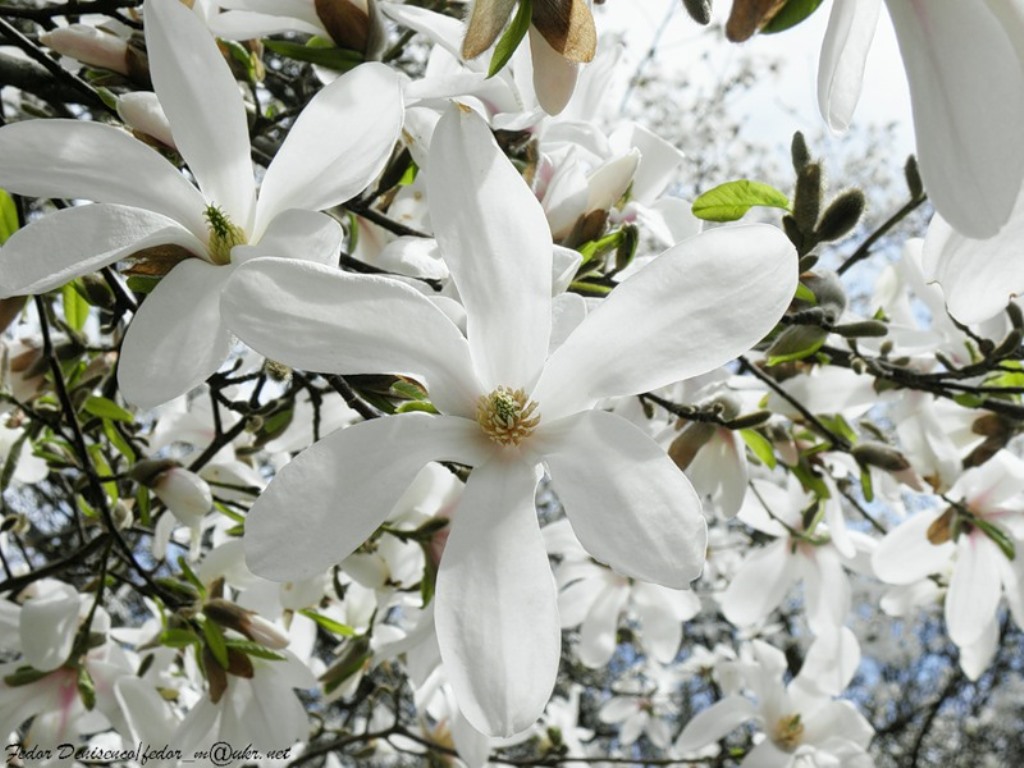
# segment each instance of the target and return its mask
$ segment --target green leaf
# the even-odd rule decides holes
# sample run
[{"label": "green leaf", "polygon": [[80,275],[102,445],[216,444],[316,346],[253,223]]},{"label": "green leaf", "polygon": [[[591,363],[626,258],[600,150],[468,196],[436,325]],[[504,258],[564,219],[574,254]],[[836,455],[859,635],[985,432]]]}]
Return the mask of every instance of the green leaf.
[{"label": "green leaf", "polygon": [[577,248],[582,257],[581,266],[585,265],[591,261],[597,256],[618,248],[619,244],[624,240],[624,231],[620,229],[611,232],[595,240],[588,241]]},{"label": "green leaf", "polygon": [[78,667],[77,684],[77,688],[83,704],[88,711],[94,710],[96,703],[96,690],[94,682],[85,665]]},{"label": "green leaf", "polygon": [[198,641],[198,636],[189,630],[177,628],[166,629],[159,637],[158,641],[161,645],[169,647],[178,648],[186,647]]},{"label": "green leaf", "polygon": [[10,195],[5,191],[0,188],[0,246],[18,229],[18,218],[16,205]]},{"label": "green leaf", "polygon": [[808,303],[812,305],[816,306],[818,302],[817,297],[809,287],[802,283],[798,283],[794,298]]},{"label": "green leaf", "polygon": [[341,636],[350,637],[355,634],[354,629],[348,626],[329,618],[309,609],[301,609],[299,613],[311,619],[327,631]]},{"label": "green leaf", "polygon": [[799,325],[791,326],[778,336],[767,351],[768,365],[773,366],[778,364],[802,359],[813,355],[825,342],[829,332],[817,326]]},{"label": "green leaf", "polygon": [[226,642],[228,648],[241,652],[249,656],[268,660],[277,661],[285,660],[287,657],[283,655],[254,642],[246,640],[228,639]]},{"label": "green leaf", "polygon": [[83,407],[85,411],[97,417],[130,423],[134,422],[134,415],[128,411],[107,398],[96,396],[89,396],[86,400]]},{"label": "green leaf", "polygon": [[263,40],[266,48],[282,56],[293,59],[318,65],[341,72],[349,71],[364,61],[364,56],[352,50],[334,47],[322,47],[318,45],[307,45],[291,42],[276,40]]},{"label": "green leaf", "polygon": [[62,287],[62,295],[64,316],[68,326],[77,331],[82,330],[88,318],[90,306],[71,282]]},{"label": "green leaf", "polygon": [[488,78],[492,77],[500,71],[508,62],[524,38],[529,28],[532,17],[532,0],[520,0],[516,14],[497,43],[489,65]]},{"label": "green leaf", "polygon": [[3,678],[3,682],[10,687],[17,687],[33,683],[47,676],[50,672],[41,671],[30,666],[20,666],[13,673],[8,675]]},{"label": "green leaf", "polygon": [[753,429],[741,429],[740,435],[746,444],[757,458],[765,465],[771,469],[776,468],[777,462],[772,444],[768,439]]},{"label": "green leaf", "polygon": [[182,571],[182,575],[194,586],[201,596],[205,597],[206,593],[206,589],[201,581],[190,567],[183,556],[178,558],[177,562]]},{"label": "green leaf", "polygon": [[143,527],[147,527],[151,524],[150,511],[151,507],[149,491],[146,487],[141,485],[137,487],[136,496],[136,501],[139,514],[139,521]]},{"label": "green leaf", "polygon": [[860,471],[860,482],[863,496],[866,501],[870,503],[874,500],[873,482],[869,468],[865,467]]},{"label": "green leaf", "polygon": [[134,464],[137,458],[135,453],[128,441],[121,435],[112,421],[108,418],[102,418],[102,424],[104,433],[107,438],[119,453],[126,458],[128,462]]},{"label": "green leaf", "polygon": [[754,206],[778,208],[789,211],[790,203],[786,195],[773,187],[759,182],[747,180],[737,180],[722,184],[700,195],[692,204],[692,211],[695,216],[703,220],[719,222],[735,221],[741,218]]},{"label": "green leaf", "polygon": [[[97,444],[88,445],[88,451],[96,470],[100,475],[109,476],[113,474],[113,472],[103,453],[102,445]],[[119,494],[116,481],[108,481],[101,484],[104,490],[109,497],[112,504],[116,504],[119,498]]]},{"label": "green leaf", "polygon": [[821,4],[823,0],[789,0],[760,32],[764,34],[776,34],[799,24],[812,14]]},{"label": "green leaf", "polygon": [[220,666],[226,670],[229,665],[227,646],[224,636],[219,626],[213,621],[205,620],[202,625],[205,638],[208,647]]},{"label": "green leaf", "polygon": [[395,408],[395,413],[398,414],[412,412],[414,411],[435,414],[439,413],[435,407],[429,402],[419,401],[408,401],[401,404]]},{"label": "green leaf", "polygon": [[127,287],[134,292],[142,294],[147,294],[154,290],[160,280],[159,278],[144,276],[130,276],[127,280]]},{"label": "green leaf", "polygon": [[971,522],[989,538],[994,542],[1008,559],[1012,561],[1015,559],[1015,545],[1013,541],[1002,528],[982,518],[972,518]]}]

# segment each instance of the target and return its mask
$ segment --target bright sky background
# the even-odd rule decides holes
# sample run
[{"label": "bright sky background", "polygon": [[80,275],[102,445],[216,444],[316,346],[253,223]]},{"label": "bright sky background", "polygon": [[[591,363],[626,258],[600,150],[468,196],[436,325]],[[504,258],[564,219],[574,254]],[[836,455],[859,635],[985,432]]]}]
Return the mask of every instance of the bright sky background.
[{"label": "bright sky background", "polygon": [[[825,126],[817,109],[816,82],[818,59],[832,3],[825,3],[804,22],[796,27],[776,35],[758,35],[740,46],[727,42],[723,33],[708,33],[688,16],[680,0],[607,0],[597,10],[599,32],[625,30],[628,61],[634,71],[662,28],[656,56],[659,62],[676,66],[692,73],[722,71],[741,51],[765,56],[766,60],[781,57],[787,62],[783,78],[768,78],[751,92],[742,108],[747,116],[745,129],[763,132],[768,144],[787,144],[792,133],[798,129],[812,136]],[[867,64],[863,91],[854,119],[854,127],[898,122],[902,127],[892,148],[895,158],[912,154],[914,144],[908,91],[894,32],[887,13],[883,10]],[[715,20],[724,24],[731,4],[723,0],[714,0]],[[711,51],[710,64],[701,63],[701,54]]]}]

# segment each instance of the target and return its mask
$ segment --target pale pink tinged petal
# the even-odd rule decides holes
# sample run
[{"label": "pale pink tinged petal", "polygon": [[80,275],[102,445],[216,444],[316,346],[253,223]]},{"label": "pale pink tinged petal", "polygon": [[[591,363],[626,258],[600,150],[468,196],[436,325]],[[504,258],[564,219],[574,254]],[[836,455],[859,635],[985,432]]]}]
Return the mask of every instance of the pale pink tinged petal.
[{"label": "pale pink tinged petal", "polygon": [[790,554],[789,549],[791,542],[787,539],[780,539],[762,548],[751,551],[721,597],[722,612],[731,623],[739,627],[749,626],[765,619],[773,609],[779,605],[798,576],[796,558]]},{"label": "pale pink tinged petal", "polygon": [[942,572],[953,556],[955,546],[949,541],[936,546],[928,540],[927,531],[943,512],[943,509],[929,512],[919,512],[891,531],[881,541],[872,558],[872,565],[878,578],[890,584],[907,585],[932,574]]},{"label": "pale pink tinged petal", "polygon": [[401,81],[392,69],[380,63],[366,63],[343,75],[319,92],[302,111],[267,171],[260,190],[256,228],[257,233],[277,214],[286,208],[327,209],[355,197],[379,174],[390,156],[402,128],[403,104]]},{"label": "pale pink tinged petal", "polygon": [[959,663],[968,679],[974,681],[978,679],[990,665],[998,649],[1000,642],[998,616],[994,615],[974,642],[959,649]]},{"label": "pale pink tinged petal", "polygon": [[235,224],[248,232],[251,228],[255,199],[255,188],[245,108],[238,85],[209,31],[198,17],[181,3],[147,0],[144,7],[146,40],[152,81],[171,126],[175,143],[207,198],[222,209]]},{"label": "pale pink tinged petal", "polygon": [[970,469],[961,476],[960,480],[950,491],[951,497],[961,491],[964,500],[975,513],[985,517],[998,512],[1003,505],[1017,501],[1024,490],[1024,461],[1007,451],[1000,450],[981,466]]},{"label": "pale pink tinged petal", "polygon": [[372,276],[352,275],[314,263],[285,259],[260,258],[238,267],[225,291],[221,305],[227,324],[242,340],[267,357],[307,371],[344,374],[377,373],[405,374],[418,378],[428,387],[431,399],[443,413],[474,417],[478,392],[467,343],[456,326],[421,293],[394,280]]},{"label": "pale pink tinged petal", "polygon": [[339,222],[326,214],[300,209],[289,209],[275,216],[268,224],[257,244],[236,246],[232,251],[232,263],[239,264],[257,257],[277,257],[310,261],[329,266],[337,266],[344,235]]},{"label": "pale pink tinged petal", "polygon": [[630,591],[627,584],[620,583],[605,591],[594,604],[580,627],[580,641],[577,647],[577,654],[580,660],[585,666],[595,669],[604,666],[611,658],[617,646],[616,637],[619,618],[629,597]]},{"label": "pale pink tinged petal", "polygon": [[125,399],[141,408],[151,408],[184,394],[204,381],[217,370],[230,351],[231,337],[221,318],[220,299],[232,269],[213,265],[198,259],[188,259],[175,266],[143,301],[124,338],[118,368],[118,381]]},{"label": "pale pink tinged petal", "polygon": [[551,326],[552,240],[544,212],[529,187],[497,146],[486,123],[472,111],[455,104],[444,114],[434,133],[430,151],[427,186],[436,237],[467,311],[468,338],[477,370],[487,389],[499,386],[532,389],[546,357]]},{"label": "pale pink tinged petal", "polygon": [[56,119],[23,121],[0,128],[0,186],[11,192],[40,197],[77,198],[141,208],[165,215],[205,240],[206,226],[202,216],[205,203],[201,194],[164,157],[126,132],[105,124],[73,120]]},{"label": "pale pink tinged petal", "polygon": [[842,132],[848,128],[861,93],[863,74],[869,50],[874,36],[882,0],[835,0],[822,46],[818,70],[818,101],[820,112],[831,131]]},{"label": "pale pink tinged petal", "polygon": [[442,558],[437,579],[435,619],[441,655],[462,712],[475,728],[492,736],[507,736],[526,730],[541,715],[551,695],[559,664],[560,642],[555,587],[537,520],[534,498],[537,477],[534,468],[517,460],[505,461],[498,459],[476,467],[470,476]]},{"label": "pale pink tinged petal", "polygon": [[540,33],[531,25],[528,33],[532,64],[534,89],[538,102],[547,114],[554,115],[561,113],[573,95],[581,66],[563,57],[551,47]]},{"label": "pale pink tinged petal", "polygon": [[689,721],[675,743],[675,748],[683,754],[692,753],[724,737],[740,725],[756,715],[755,705],[746,698],[733,695],[724,698],[709,708],[702,711]]},{"label": "pale pink tinged petal", "polygon": [[983,534],[977,531],[971,534],[962,535],[957,545],[957,557],[945,604],[945,615],[949,637],[959,646],[970,645],[978,640],[996,613],[1002,590],[997,558],[1005,557],[994,543]]},{"label": "pale pink tinged petal", "polygon": [[582,545],[591,555],[622,574],[680,589],[698,577],[703,567],[707,536],[706,525],[700,511],[700,502],[688,480],[660,448],[632,423],[612,414],[594,410],[547,425],[542,421],[531,446],[547,465],[554,488]]},{"label": "pale pink tinged petal", "polygon": [[78,625],[80,598],[75,588],[61,583],[55,590],[27,601],[21,611],[19,629],[20,643],[25,662],[36,669],[47,672],[59,668],[70,656]]},{"label": "pale pink tinged petal", "polygon": [[94,204],[69,208],[47,216],[14,233],[0,250],[0,296],[42,293],[62,285],[76,277],[90,273],[147,247],[171,244],[178,245],[197,253],[205,253],[205,247],[186,230],[165,216],[140,209],[116,205]]},{"label": "pale pink tinged petal", "polygon": [[228,11],[212,17],[209,27],[219,37],[230,40],[250,40],[288,32],[296,32],[314,35],[327,36],[322,24],[317,25],[291,16],[272,15],[247,11]]},{"label": "pale pink tinged petal", "polygon": [[247,565],[253,573],[275,581],[295,581],[312,577],[349,556],[380,525],[421,469],[431,460],[450,460],[474,465],[481,458],[471,442],[481,433],[476,423],[453,417],[432,417],[418,412],[366,421],[330,434],[284,466],[252,507],[247,519],[245,540]]},{"label": "pale pink tinged petal", "polygon": [[620,285],[588,317],[550,358],[534,397],[557,417],[586,407],[601,398],[647,391],[715,369],[749,349],[766,335],[788,307],[797,283],[796,251],[780,229],[766,225],[747,225],[710,230],[671,248]]},{"label": "pale pink tinged petal", "polygon": [[920,168],[927,193],[938,211],[957,230],[970,237],[992,237],[1007,221],[1020,191],[1024,166],[1024,145],[1018,139],[1016,127],[1024,123],[1024,74],[1018,54],[1000,20],[985,6],[960,0],[895,1],[886,2],[893,20],[910,87]]},{"label": "pale pink tinged petal", "polygon": [[1024,260],[1019,258],[1019,245],[1024,235],[1024,195],[1022,195],[1006,226],[996,235],[988,239],[972,239],[958,233],[940,216],[936,215],[929,226],[924,245],[924,268],[929,278],[941,285],[948,312],[962,323],[971,324],[979,323],[1001,313],[1012,298],[1024,292]]}]

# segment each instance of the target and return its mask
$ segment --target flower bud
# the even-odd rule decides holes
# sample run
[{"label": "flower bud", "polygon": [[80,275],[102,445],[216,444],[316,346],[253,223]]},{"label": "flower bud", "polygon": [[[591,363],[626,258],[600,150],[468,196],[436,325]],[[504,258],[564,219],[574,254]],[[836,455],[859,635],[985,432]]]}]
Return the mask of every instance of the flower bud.
[{"label": "flower bud", "polygon": [[900,452],[893,448],[882,443],[868,441],[854,446],[851,452],[854,458],[861,464],[877,467],[888,472],[899,472],[909,468],[910,464],[906,457]]},{"label": "flower bud", "polygon": [[180,523],[191,528],[197,528],[200,522],[213,505],[213,498],[208,484],[197,475],[181,467],[175,467],[159,474],[151,486],[154,493],[168,508]]},{"label": "flower bud", "polygon": [[711,0],[683,0],[684,7],[693,20],[702,25],[706,25],[711,22],[712,6]]},{"label": "flower bud", "polygon": [[862,191],[858,189],[853,189],[842,193],[834,199],[825,211],[815,232],[818,239],[824,241],[835,241],[849,233],[858,223],[864,211],[866,204],[866,200]]},{"label": "flower bud", "polygon": [[75,59],[87,65],[110,70],[123,75],[129,75],[128,54],[128,47],[125,40],[96,28],[85,24],[74,24],[43,33],[39,36],[40,42],[61,54]]},{"label": "flower bud", "polygon": [[124,123],[134,131],[150,136],[166,146],[172,148],[176,148],[169,123],[162,107],[155,93],[146,91],[139,91],[122,95],[117,102],[117,112]]},{"label": "flower bud", "polygon": [[202,610],[206,617],[222,627],[234,630],[267,648],[280,649],[286,648],[290,643],[290,638],[275,625],[252,611],[245,609],[226,599],[214,598],[206,602]]}]

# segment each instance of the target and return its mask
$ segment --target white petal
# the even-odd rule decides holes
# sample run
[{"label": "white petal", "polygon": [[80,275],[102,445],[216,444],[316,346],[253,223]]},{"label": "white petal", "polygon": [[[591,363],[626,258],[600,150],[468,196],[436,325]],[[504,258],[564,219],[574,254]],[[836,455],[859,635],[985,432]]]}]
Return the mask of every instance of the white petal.
[{"label": "white petal", "polygon": [[710,500],[715,511],[725,518],[733,518],[739,511],[745,498],[748,478],[746,454],[742,439],[736,431],[717,428],[711,439],[698,453],[685,472],[701,496]]},{"label": "white petal", "polygon": [[731,582],[721,597],[722,610],[727,619],[737,627],[745,627],[763,620],[780,603],[798,575],[795,558],[788,552],[791,542],[787,539],[780,539],[764,547],[750,552]]},{"label": "white petal", "polygon": [[77,198],[141,208],[165,215],[180,223],[198,236],[205,236],[206,228],[202,215],[205,203],[201,194],[160,154],[125,132],[105,124],[74,120],[26,120],[0,128],[0,186],[11,192],[40,197]]},{"label": "white petal", "polygon": [[702,711],[689,721],[675,744],[676,749],[684,754],[693,752],[725,736],[741,724],[755,716],[756,712],[755,705],[747,699],[740,696],[731,695],[724,698],[709,708]]},{"label": "white petal", "polygon": [[996,613],[1002,589],[997,559],[1004,556],[992,541],[979,531],[968,535],[962,535],[957,545],[957,559],[949,586],[945,606],[945,616],[950,637],[958,646],[967,646],[977,642]]},{"label": "white petal", "polygon": [[80,597],[74,587],[61,583],[56,589],[41,596],[28,600],[21,611],[19,629],[22,652],[26,663],[38,670],[47,672],[57,669],[68,659],[72,649],[79,618]]},{"label": "white petal", "polygon": [[205,247],[185,229],[165,216],[140,209],[116,205],[95,204],[74,207],[51,214],[14,233],[0,250],[0,296],[41,293],[60,286],[74,278],[95,271],[137,251],[155,245],[176,244],[198,253],[205,253]]},{"label": "white petal", "polygon": [[134,131],[139,131],[157,139],[168,147],[175,148],[174,140],[171,132],[170,125],[155,93],[150,91],[137,91],[124,94],[118,97],[117,106],[117,111],[122,120]]},{"label": "white petal", "polygon": [[942,513],[942,509],[931,512],[920,512],[902,523],[884,537],[872,557],[872,565],[877,577],[890,584],[907,585],[932,574],[942,572],[952,557],[954,546],[950,541],[936,546],[927,539],[927,530]]},{"label": "white petal", "polygon": [[887,1],[894,24],[910,87],[920,168],[925,187],[938,212],[960,232],[971,237],[993,236],[1008,219],[1024,177],[1024,145],[1018,139],[1016,127],[1024,123],[1024,71],[1013,44],[998,18],[985,5],[954,0],[930,0],[926,2]]},{"label": "white petal", "polygon": [[848,128],[861,93],[863,73],[868,53],[874,36],[882,0],[835,0],[823,42],[818,70],[818,103],[822,116],[831,130],[841,132]]},{"label": "white petal", "polygon": [[591,668],[599,668],[608,663],[617,648],[616,635],[620,615],[630,594],[629,587],[625,584],[617,584],[606,590],[594,604],[580,627],[580,641],[577,650],[580,662]]},{"label": "white petal", "polygon": [[248,230],[251,226],[255,200],[255,189],[245,108],[238,86],[208,29],[192,11],[181,3],[147,0],[144,7],[147,50],[154,87],[171,127],[175,143],[207,198],[223,209],[236,225]]},{"label": "white petal", "polygon": [[403,101],[400,80],[388,66],[368,62],[343,75],[319,92],[300,114],[266,173],[260,192],[256,229],[257,233],[277,214],[287,208],[323,210],[345,202],[363,191],[384,167],[400,134],[403,116]]},{"label": "white petal", "polygon": [[587,318],[550,358],[534,396],[546,413],[556,417],[588,406],[600,398],[639,393],[709,371],[748,350],[768,333],[787,308],[796,289],[796,251],[781,231],[766,224],[713,229],[671,248],[616,288]]},{"label": "white petal", "polygon": [[214,265],[198,259],[186,259],[172,269],[142,303],[124,338],[118,369],[118,380],[125,399],[143,408],[150,408],[184,394],[204,381],[221,365],[230,350],[231,339],[220,315],[220,296],[233,269]]},{"label": "white petal", "polygon": [[532,61],[533,84],[538,103],[550,115],[557,115],[566,107],[574,92],[580,69],[579,65],[566,59],[551,47],[540,33],[531,25],[529,29],[529,43]]},{"label": "white petal", "polygon": [[325,214],[299,209],[289,209],[273,217],[256,245],[240,245],[232,249],[231,258],[233,263],[239,264],[257,257],[279,257],[310,261],[326,265],[337,265],[344,237],[344,233],[338,221]]},{"label": "white petal", "polygon": [[660,448],[629,421],[609,413],[594,410],[545,426],[543,420],[531,446],[548,466],[554,487],[581,543],[591,555],[625,575],[680,589],[698,577],[703,567],[707,536],[706,525],[700,511],[700,503],[690,483]]},{"label": "white petal", "polygon": [[227,11],[214,16],[210,23],[210,28],[217,36],[231,40],[250,40],[288,32],[296,32],[313,35],[326,36],[322,24],[314,24],[300,18],[247,11]]},{"label": "white petal", "polygon": [[498,148],[485,121],[465,107],[453,106],[444,114],[435,131],[430,150],[427,185],[436,237],[467,311],[468,337],[479,374],[488,390],[499,385],[532,389],[546,356],[551,324],[552,241],[543,210],[524,180]]},{"label": "white petal", "polygon": [[462,712],[475,728],[492,736],[507,736],[527,729],[541,715],[553,689],[559,663],[560,639],[555,587],[536,517],[534,498],[536,475],[532,467],[515,460],[508,462],[496,460],[477,467],[470,476],[442,558],[437,579],[435,618],[441,655]]},{"label": "white petal", "polygon": [[976,681],[989,666],[997,651],[1000,643],[999,623],[995,614],[977,639],[969,645],[960,647],[959,663],[969,680]]},{"label": "white petal", "polygon": [[412,413],[370,420],[330,434],[283,467],[262,495],[256,500],[247,518],[245,540],[247,564],[252,572],[274,581],[294,581],[309,578],[344,559],[369,537],[396,504],[412,480],[429,460],[450,460],[474,465],[480,458],[472,443],[481,433],[477,423],[450,417],[435,417]]},{"label": "white petal", "polygon": [[443,413],[473,416],[479,395],[466,342],[455,325],[421,293],[394,280],[372,276],[347,274],[321,265],[297,260],[262,258],[237,267],[221,303],[227,324],[242,340],[267,357],[307,371],[344,374],[381,373],[408,374],[421,380],[428,387],[432,401]]},{"label": "white petal", "polygon": [[805,605],[809,626],[816,636],[833,633],[841,627],[851,607],[850,585],[839,559],[839,555],[834,546],[815,547],[812,553],[803,558]]},{"label": "white petal", "polygon": [[653,584],[638,583],[633,586],[632,604],[638,615],[643,628],[643,645],[661,664],[669,664],[675,659],[680,647],[683,630],[683,623],[699,613],[701,606],[699,598],[691,591],[670,590]]},{"label": "white petal", "polygon": [[1024,293],[1024,260],[1019,258],[1019,245],[1024,235],[1024,195],[1022,195],[1005,227],[996,235],[987,239],[972,239],[957,232],[939,215],[935,216],[929,226],[924,245],[924,268],[929,279],[937,282],[941,285],[948,312],[959,321],[966,324],[980,323],[1002,312],[1011,299]]}]

